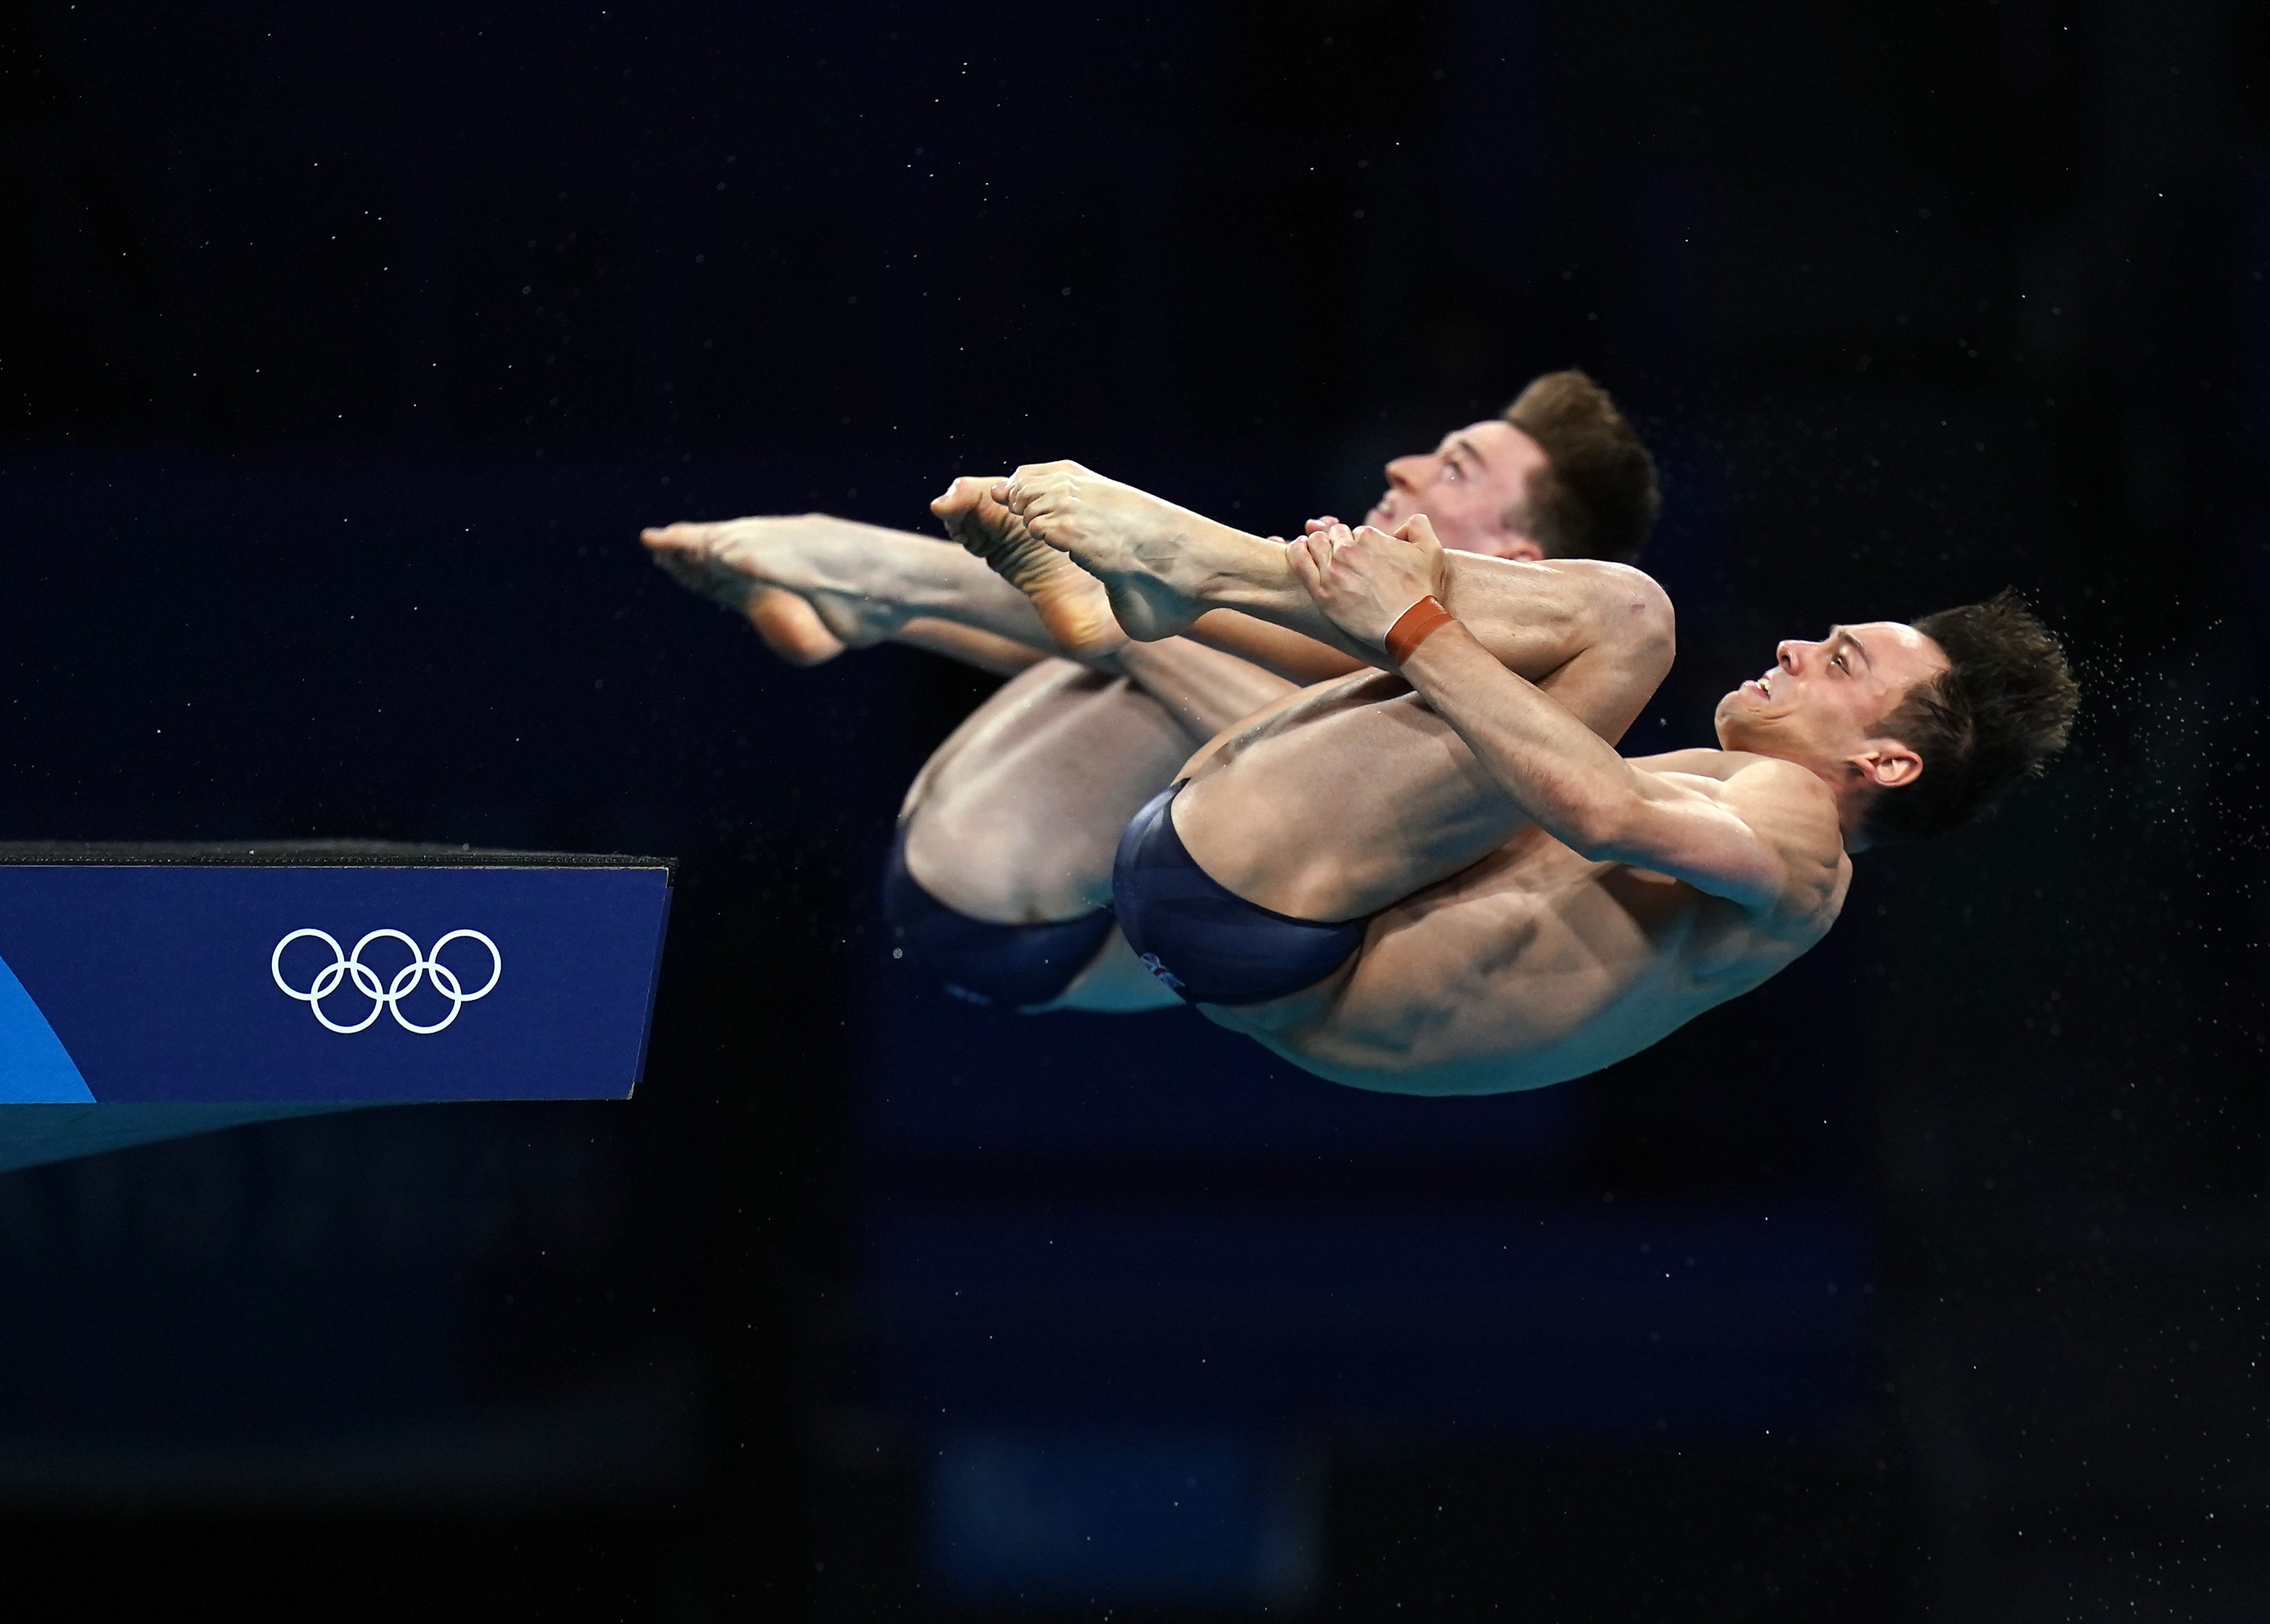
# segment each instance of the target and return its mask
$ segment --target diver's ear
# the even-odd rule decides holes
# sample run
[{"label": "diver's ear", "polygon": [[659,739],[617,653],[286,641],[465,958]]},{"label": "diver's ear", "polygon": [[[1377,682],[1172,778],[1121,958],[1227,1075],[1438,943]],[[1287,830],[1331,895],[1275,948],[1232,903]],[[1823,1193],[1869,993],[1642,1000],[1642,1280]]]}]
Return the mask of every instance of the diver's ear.
[{"label": "diver's ear", "polygon": [[1918,753],[1895,739],[1871,740],[1869,746],[1851,759],[1852,764],[1875,787],[1887,789],[1911,784],[1923,773],[1924,764]]}]

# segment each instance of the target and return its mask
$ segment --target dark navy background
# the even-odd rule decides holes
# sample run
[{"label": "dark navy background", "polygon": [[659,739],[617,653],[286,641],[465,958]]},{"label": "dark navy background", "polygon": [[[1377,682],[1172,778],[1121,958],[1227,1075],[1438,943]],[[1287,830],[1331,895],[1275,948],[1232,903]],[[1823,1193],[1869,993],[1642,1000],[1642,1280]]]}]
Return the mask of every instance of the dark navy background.
[{"label": "dark navy background", "polygon": [[[100,1102],[627,1099],[638,1076],[669,894],[663,869],[0,866],[0,956],[26,987]],[[327,931],[345,954],[372,929],[400,930],[428,954],[450,931],[475,928],[496,943],[497,960],[480,943],[461,938],[439,955],[466,993],[478,991],[501,962],[496,984],[437,1033],[411,1033],[385,1011],[363,1032],[334,1034],[277,986],[271,960],[285,936],[306,926]],[[285,982],[305,992],[337,958],[321,940],[302,938],[281,959]],[[423,977],[397,1004],[404,1020],[429,1027],[449,1015],[450,1004]],[[387,988],[410,960],[410,949],[389,938],[372,944],[360,959]],[[335,1025],[354,1026],[373,1008],[345,976],[323,1005]]]},{"label": "dark navy background", "polygon": [[[0,1176],[0,1532],[11,1619],[147,1612],[221,1594],[245,1618],[1233,1618],[1851,1620],[2260,1618],[2270,1605],[2260,620],[2270,607],[2270,12],[2234,0],[1700,7],[1644,0],[827,8],[16,0],[0,28],[0,837],[100,840],[357,837],[679,858],[647,1079],[634,1101],[405,1106],[246,1129]],[[887,954],[874,882],[907,779],[989,684],[899,649],[793,672],[644,561],[642,523],[811,508],[919,530],[946,475],[1069,455],[1264,532],[1370,501],[1383,460],[1499,407],[1534,372],[1576,362],[1609,383],[1659,452],[1667,508],[1647,560],[1680,607],[1680,662],[1632,743],[1703,743],[1712,700],[1789,635],[2021,588],[2070,639],[2089,695],[2072,754],[1990,826],[1931,849],[1866,854],[1836,931],[1776,981],[1604,1073],[1523,1099],[1408,1101],[1332,1088],[1188,1014],[1023,1020],[955,1003]]]}]

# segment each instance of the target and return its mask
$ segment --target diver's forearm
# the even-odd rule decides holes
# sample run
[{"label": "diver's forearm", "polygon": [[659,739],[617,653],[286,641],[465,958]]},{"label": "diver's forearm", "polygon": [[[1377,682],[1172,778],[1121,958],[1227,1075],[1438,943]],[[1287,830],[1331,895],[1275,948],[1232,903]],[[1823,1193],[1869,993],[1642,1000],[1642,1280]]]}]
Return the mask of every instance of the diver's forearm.
[{"label": "diver's forearm", "polygon": [[1554,836],[1581,852],[1590,852],[1609,836],[1620,812],[1634,796],[1633,770],[1608,741],[1547,692],[1509,668],[1459,621],[1453,620],[1428,636],[1404,663],[1401,670],[1422,700],[1456,730],[1515,805]]}]

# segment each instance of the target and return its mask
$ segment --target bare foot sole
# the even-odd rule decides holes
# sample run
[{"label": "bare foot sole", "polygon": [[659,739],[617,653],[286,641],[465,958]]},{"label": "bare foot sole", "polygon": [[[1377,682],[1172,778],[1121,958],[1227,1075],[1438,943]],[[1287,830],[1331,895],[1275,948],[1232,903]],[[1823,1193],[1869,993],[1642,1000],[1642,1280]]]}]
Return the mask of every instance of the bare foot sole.
[{"label": "bare foot sole", "polygon": [[1129,634],[1116,619],[1106,586],[1065,554],[1032,536],[1019,517],[992,499],[988,480],[961,477],[930,505],[950,537],[1028,597],[1051,637],[1070,656],[1092,658],[1111,654],[1126,643]]},{"label": "bare foot sole", "polygon": [[758,586],[751,592],[745,611],[747,619],[775,654],[792,664],[805,668],[820,664],[843,653],[848,646],[830,631],[813,606],[783,588]]},{"label": "bare foot sole", "polygon": [[817,664],[852,647],[867,647],[888,638],[904,615],[897,605],[855,593],[827,589],[827,572],[813,567],[813,551],[824,559],[833,531],[825,515],[742,519],[720,523],[682,523],[643,530],[641,538],[657,564],[681,584],[747,618],[776,653],[797,665]]},{"label": "bare foot sole", "polygon": [[1198,596],[1213,573],[1204,554],[1222,527],[1146,493],[1094,473],[1074,462],[1024,466],[992,488],[991,497],[1022,520],[1027,530],[1048,546],[1072,556],[1084,570],[1102,582],[1116,620],[1137,641],[1154,641],[1183,632],[1205,610]]},{"label": "bare foot sole", "polygon": [[811,604],[787,590],[768,585],[723,563],[694,538],[694,526],[682,525],[643,532],[654,560],[679,583],[725,608],[745,615],[774,653],[795,666],[814,666],[843,653],[847,646],[833,634]]}]

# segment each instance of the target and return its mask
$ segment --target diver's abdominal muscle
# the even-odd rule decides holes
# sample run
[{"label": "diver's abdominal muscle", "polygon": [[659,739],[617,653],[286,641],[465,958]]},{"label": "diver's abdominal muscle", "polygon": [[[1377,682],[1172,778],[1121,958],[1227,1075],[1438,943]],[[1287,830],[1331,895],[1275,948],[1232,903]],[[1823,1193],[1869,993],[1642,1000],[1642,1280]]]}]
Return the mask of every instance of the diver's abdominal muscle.
[{"label": "diver's abdominal muscle", "polygon": [[[1536,833],[1374,920],[1358,961],[1335,985],[1255,1010],[1208,1012],[1319,1076],[1359,1087],[1422,1094],[1488,1094],[1539,1087],[1592,1073],[1648,1047],[1708,1010],[1762,983],[1819,938],[1818,931],[1788,941],[1762,934],[1740,909],[1675,880],[1585,858]],[[1401,937],[1423,923],[1435,952],[1403,953]],[[1454,932],[1462,949],[1446,968],[1440,945]]]}]

